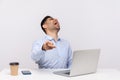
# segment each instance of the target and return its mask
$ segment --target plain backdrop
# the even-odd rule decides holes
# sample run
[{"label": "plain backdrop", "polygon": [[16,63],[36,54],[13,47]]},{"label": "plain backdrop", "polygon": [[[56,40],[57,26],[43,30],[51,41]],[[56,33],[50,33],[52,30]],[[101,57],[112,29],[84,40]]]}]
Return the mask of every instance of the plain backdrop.
[{"label": "plain backdrop", "polygon": [[40,22],[43,18],[44,16],[49,15],[50,15],[58,19],[60,23],[61,27],[61,29],[59,33],[59,36],[69,41],[71,45],[73,51],[76,50],[100,48],[102,50],[101,51],[98,68],[113,68],[120,69],[120,17],[120,0],[0,0],[0,70],[5,68],[9,68],[9,63],[12,62],[18,61],[20,64],[20,68],[36,68],[37,66],[33,60],[31,58],[31,49],[33,41],[37,39],[41,38],[45,35],[40,26]]}]

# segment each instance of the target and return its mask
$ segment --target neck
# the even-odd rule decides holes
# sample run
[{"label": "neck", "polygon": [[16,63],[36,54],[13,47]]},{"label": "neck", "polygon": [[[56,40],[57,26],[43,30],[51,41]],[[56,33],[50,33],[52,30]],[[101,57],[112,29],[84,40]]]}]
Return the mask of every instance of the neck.
[{"label": "neck", "polygon": [[55,41],[59,40],[58,39],[58,32],[47,32],[47,35],[52,36],[50,37],[54,38]]}]

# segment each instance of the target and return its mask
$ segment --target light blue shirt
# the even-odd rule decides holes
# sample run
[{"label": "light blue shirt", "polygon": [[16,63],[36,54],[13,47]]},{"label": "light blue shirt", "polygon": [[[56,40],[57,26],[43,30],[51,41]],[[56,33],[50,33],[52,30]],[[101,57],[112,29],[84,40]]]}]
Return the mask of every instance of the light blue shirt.
[{"label": "light blue shirt", "polygon": [[[55,69],[66,68],[70,68],[72,61],[72,51],[70,45],[67,41],[60,38],[59,37],[57,41],[53,41],[55,40],[51,37],[47,35],[41,40],[37,40],[33,43],[32,50],[32,54],[31,56],[34,61],[38,64],[39,68],[44,68]],[[50,50],[45,50],[47,51],[42,50],[42,45],[47,41],[52,41],[53,43],[53,44],[57,47]]]}]

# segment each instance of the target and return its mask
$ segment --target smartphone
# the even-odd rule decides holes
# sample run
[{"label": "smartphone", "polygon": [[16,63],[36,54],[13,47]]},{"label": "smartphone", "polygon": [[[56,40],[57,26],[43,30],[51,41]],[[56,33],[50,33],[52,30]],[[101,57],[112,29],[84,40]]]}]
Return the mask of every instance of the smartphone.
[{"label": "smartphone", "polygon": [[21,71],[23,75],[31,75],[32,73],[28,70],[25,70]]}]

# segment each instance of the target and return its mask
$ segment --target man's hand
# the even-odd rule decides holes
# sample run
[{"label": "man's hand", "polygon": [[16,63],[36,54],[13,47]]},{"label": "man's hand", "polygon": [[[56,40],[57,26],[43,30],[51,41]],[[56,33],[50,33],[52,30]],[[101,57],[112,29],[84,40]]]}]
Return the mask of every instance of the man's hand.
[{"label": "man's hand", "polygon": [[50,50],[56,47],[54,45],[51,41],[47,41],[43,44],[42,49],[42,50],[46,50],[44,51],[49,50]]}]

